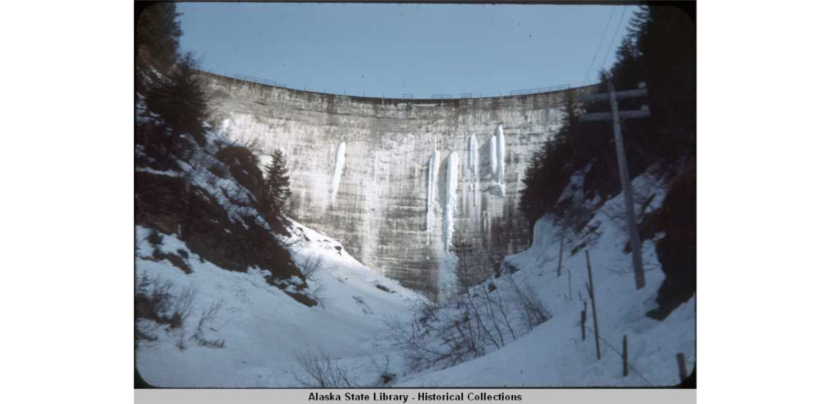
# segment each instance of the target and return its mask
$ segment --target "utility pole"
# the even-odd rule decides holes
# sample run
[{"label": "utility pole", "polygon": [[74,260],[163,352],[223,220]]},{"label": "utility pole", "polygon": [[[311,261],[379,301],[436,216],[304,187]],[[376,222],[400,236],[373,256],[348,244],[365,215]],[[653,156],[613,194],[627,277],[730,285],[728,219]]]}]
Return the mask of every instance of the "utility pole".
[{"label": "utility pole", "polygon": [[585,252],[589,281],[587,285],[586,284],[591,301],[592,309],[592,316],[593,320],[595,337],[597,358],[599,360],[601,359],[600,346],[600,340],[598,326],[598,321],[597,317],[596,308],[595,292],[592,277],[592,271],[590,261],[589,252],[586,248]]},{"label": "utility pole", "polygon": [[636,290],[645,287],[645,279],[642,262],[641,242],[639,236],[638,225],[634,210],[633,193],[630,180],[621,127],[620,119],[627,119],[646,118],[650,116],[650,110],[646,107],[638,111],[618,111],[617,99],[636,98],[646,96],[647,92],[646,88],[616,92],[613,85],[610,75],[606,75],[608,90],[608,94],[590,94],[578,97],[580,101],[585,102],[608,101],[611,107],[611,113],[588,113],[580,116],[580,121],[612,121],[621,184],[624,194],[627,226],[629,233],[635,277]]}]

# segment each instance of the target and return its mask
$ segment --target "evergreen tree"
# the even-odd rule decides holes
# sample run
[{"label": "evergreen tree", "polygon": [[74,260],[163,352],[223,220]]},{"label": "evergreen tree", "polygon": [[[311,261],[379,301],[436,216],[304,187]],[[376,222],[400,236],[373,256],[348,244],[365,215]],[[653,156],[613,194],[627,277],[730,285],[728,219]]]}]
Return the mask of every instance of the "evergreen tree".
[{"label": "evergreen tree", "polygon": [[151,85],[146,100],[147,108],[160,116],[172,130],[172,137],[167,141],[160,139],[155,140],[164,143],[170,143],[174,145],[179,138],[185,134],[191,135],[200,145],[204,145],[204,139],[205,129],[202,123],[207,121],[208,115],[207,96],[200,79],[195,58],[191,53],[186,53],[173,68],[169,77],[158,80]]},{"label": "evergreen tree", "polygon": [[139,62],[147,62],[164,71],[175,65],[179,48],[179,42],[182,32],[178,18],[181,14],[176,11],[176,3],[157,3],[149,6],[142,11],[136,24],[136,31],[135,35],[137,58]]},{"label": "evergreen tree", "polygon": [[531,163],[526,170],[524,179],[525,187],[521,192],[519,207],[531,225],[544,214],[552,210],[558,196],[569,181],[569,175],[563,175],[572,164],[575,141],[579,138],[576,134],[579,122],[576,95],[573,91],[567,91],[562,109],[564,116],[562,125],[553,138],[546,141],[542,149],[534,153]]},{"label": "evergreen tree", "polygon": [[[649,94],[647,99],[623,99],[618,103],[622,110],[639,109],[645,102],[651,107],[652,117],[648,119],[624,121],[623,126],[629,170],[633,178],[655,162],[667,163],[664,168],[684,157],[693,157],[695,153],[695,24],[681,9],[670,6],[642,6],[636,11],[625,37],[616,53],[616,61],[609,71],[617,91],[638,88],[641,82],[646,82]],[[582,112],[608,112],[608,102],[584,103],[579,110],[572,94],[567,94],[562,110],[564,117],[562,125],[551,140],[533,156],[523,180],[526,186],[521,192],[520,208],[531,225],[546,212],[569,215],[569,204],[565,200],[560,206],[556,206],[573,173],[591,164],[584,178],[586,193],[595,193],[604,198],[620,192],[615,151],[608,122],[579,122],[578,115]],[[598,92],[607,92],[607,79],[601,75]]]},{"label": "evergreen tree", "polygon": [[287,163],[282,151],[278,149],[271,154],[272,160],[266,169],[265,192],[265,201],[266,209],[272,214],[276,215],[281,209],[286,200],[290,197],[290,180],[288,172]]},{"label": "evergreen tree", "polygon": [[660,101],[652,103],[653,120],[657,131],[663,138],[665,145],[662,154],[673,158],[688,153],[694,154],[696,131],[696,29],[693,19],[679,8],[664,6],[649,6],[641,9],[635,34],[637,49],[642,56],[644,73],[651,99]]}]

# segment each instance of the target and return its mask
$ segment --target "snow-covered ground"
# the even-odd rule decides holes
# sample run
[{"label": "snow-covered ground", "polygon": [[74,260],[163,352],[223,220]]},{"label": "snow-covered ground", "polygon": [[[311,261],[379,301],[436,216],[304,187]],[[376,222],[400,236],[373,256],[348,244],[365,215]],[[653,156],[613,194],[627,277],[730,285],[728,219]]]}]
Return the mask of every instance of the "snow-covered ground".
[{"label": "snow-covered ground", "polygon": [[[623,210],[622,194],[604,204],[585,228],[594,228],[577,236],[571,235],[565,242],[561,276],[556,276],[562,230],[548,214],[536,223],[532,248],[504,259],[519,269],[513,276],[517,283],[532,288],[551,313],[552,318],[503,348],[451,368],[409,376],[402,379],[398,386],[583,386],[671,386],[680,383],[676,354],[683,353],[690,373],[695,364],[695,296],[683,304],[662,322],[646,317],[645,313],[656,306],[657,291],[665,277],[656,256],[654,239],[643,242],[643,257],[647,284],[642,290],[635,290],[630,254],[623,253],[627,238],[623,220],[615,213]],[[602,359],[597,361],[590,302],[588,306],[587,338],[582,341],[580,319],[584,302],[588,300],[585,249],[589,250],[597,303],[597,315]],[[650,212],[661,204],[664,197],[664,188],[649,176],[644,175],[634,180],[634,188],[640,193],[656,193],[656,198],[645,212]],[[622,337],[627,335],[630,370],[628,377],[622,378]],[[586,246],[571,254],[572,249],[584,242]],[[576,178],[578,189],[581,178]]]},{"label": "snow-covered ground", "polygon": [[[314,280],[308,281],[311,291],[323,287],[317,292],[324,297],[324,305],[306,307],[265,281],[266,272],[251,268],[246,274],[222,269],[209,262],[203,262],[173,235],[165,235],[159,250],[176,255],[178,250],[186,250],[193,273],[187,274],[166,260],[156,262],[145,258],[152,257],[153,247],[147,239],[151,230],[137,227],[137,275],[173,282],[175,293],[192,288],[196,293],[193,312],[182,328],[170,331],[160,328],[155,330],[158,341],[142,341],[137,354],[137,367],[144,380],[153,385],[162,387],[265,387],[298,386],[295,374],[302,376],[295,353],[319,349],[335,358],[362,384],[372,384],[378,376],[370,360],[381,362],[389,348],[383,337],[385,331],[384,318],[409,315],[409,307],[421,296],[363,266],[348,254],[336,241],[295,223],[289,241],[294,259],[300,264],[321,256],[321,266]],[[201,312],[215,302],[223,302],[215,322],[211,322],[207,339],[226,341],[223,348],[201,347],[193,338]]]},{"label": "snow-covered ground", "polygon": [[[564,245],[561,276],[556,276],[562,230],[549,215],[537,221],[532,248],[504,259],[506,263],[518,269],[511,277],[521,288],[530,288],[550,313],[550,319],[530,329],[516,328],[516,338],[506,338],[503,348],[488,346],[485,355],[445,369],[435,367],[407,374],[404,351],[393,345],[388,320],[411,322],[422,297],[360,264],[335,240],[293,221],[286,241],[298,266],[320,260],[320,271],[308,282],[311,292],[320,297],[323,304],[307,308],[264,280],[265,272],[254,268],[245,273],[228,271],[201,260],[173,235],[165,235],[159,248],[162,253],[178,254],[183,249],[193,273],[187,274],[167,260],[154,261],[149,229],[137,227],[137,274],[172,282],[176,291],[196,290],[193,313],[180,329],[170,331],[160,326],[153,331],[159,340],[142,342],[136,358],[139,371],[151,385],[174,387],[275,387],[299,385],[295,375],[303,377],[295,353],[310,349],[321,349],[347,370],[356,385],[374,386],[379,376],[378,364],[389,360],[389,370],[398,377],[389,384],[396,387],[469,386],[667,386],[679,383],[676,354],[684,354],[690,372],[695,365],[695,296],[662,321],[651,320],[644,314],[652,308],[664,277],[655,253],[655,240],[645,240],[643,250],[647,287],[635,291],[630,255],[623,252],[627,238],[622,216],[622,195],[604,202],[581,234],[569,234]],[[589,250],[595,288],[602,359],[597,361],[590,304],[588,308],[588,336],[581,339],[580,314],[588,297],[585,250]],[[210,323],[205,338],[225,341],[223,349],[201,346],[193,338],[201,312],[220,300],[223,304],[216,319]],[[644,174],[633,181],[640,194],[656,194],[646,212],[659,207],[665,195],[665,185]],[[588,206],[596,206],[600,201],[582,201],[581,176],[575,175],[567,194]],[[628,339],[630,374],[622,378],[622,336]],[[507,275],[490,281],[501,291],[508,291]],[[152,328],[146,320],[140,327]]]}]

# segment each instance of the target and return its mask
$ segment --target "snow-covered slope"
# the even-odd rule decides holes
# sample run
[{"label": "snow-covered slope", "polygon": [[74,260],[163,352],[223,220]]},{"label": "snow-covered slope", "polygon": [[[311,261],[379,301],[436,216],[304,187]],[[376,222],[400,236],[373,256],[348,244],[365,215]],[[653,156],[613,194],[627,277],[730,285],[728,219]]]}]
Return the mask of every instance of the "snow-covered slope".
[{"label": "snow-covered slope", "polygon": [[[483,341],[483,350],[458,361],[440,361],[407,370],[412,353],[398,344],[389,325],[395,321],[423,332],[430,322],[422,316],[424,298],[359,263],[335,240],[291,220],[287,236],[281,238],[307,279],[308,292],[321,304],[310,308],[285,293],[293,291],[290,284],[283,291],[266,281],[267,272],[253,267],[242,273],[220,268],[194,253],[175,235],[165,235],[153,245],[150,228],[137,227],[137,277],[159,285],[169,282],[173,296],[186,296],[189,289],[194,292],[191,314],[178,329],[141,319],[139,330],[155,341],[141,340],[137,356],[138,371],[152,385],[170,387],[273,387],[298,386],[303,374],[297,353],[317,349],[331,356],[336,366],[347,371],[354,386],[377,386],[381,368],[396,376],[387,386],[403,387],[522,386],[670,386],[679,383],[676,354],[683,354],[689,371],[695,367],[695,296],[659,322],[645,315],[656,306],[657,292],[664,278],[654,247],[661,234],[642,242],[647,287],[635,290],[630,255],[624,252],[627,235],[621,214],[623,203],[621,194],[602,203],[598,197],[587,201],[581,190],[583,174],[577,173],[564,194],[595,212],[580,234],[567,233],[549,214],[536,223],[532,248],[506,258],[499,275],[470,290],[479,301],[490,293],[505,299],[504,313],[494,317],[504,332],[499,343]],[[596,358],[593,320],[588,303],[587,339],[582,340],[580,318],[588,298],[586,252],[590,252],[596,298],[602,360]],[[634,188],[651,203],[645,209],[637,205],[637,212],[651,212],[663,203],[666,185],[647,173],[634,180]],[[530,326],[523,319],[523,304],[515,298],[517,289],[536,297],[548,314]],[[459,321],[457,301],[449,300],[440,308],[439,321]],[[622,377],[622,337],[628,337],[630,374]],[[440,348],[447,344],[440,335],[428,333],[422,343]],[[218,313],[199,327],[201,314],[218,305]],[[557,275],[562,234],[567,234],[563,249],[561,277]],[[307,273],[319,263],[319,270],[311,276]],[[300,284],[299,278],[279,281]],[[458,256],[450,263],[461,266]]]},{"label": "snow-covered slope", "polygon": [[[336,359],[363,385],[371,384],[378,375],[372,371],[370,360],[384,356],[388,349],[382,337],[385,331],[383,319],[409,315],[409,307],[421,296],[363,266],[348,254],[338,242],[292,221],[290,228],[291,236],[285,239],[297,265],[313,264],[319,256],[320,269],[307,283],[322,303],[314,307],[304,306],[265,280],[266,272],[250,267],[246,273],[228,271],[201,259],[174,235],[164,235],[158,249],[163,254],[182,256],[193,272],[188,274],[165,259],[154,261],[153,256],[154,247],[147,238],[152,233],[148,228],[137,227],[137,246],[136,275],[161,283],[171,282],[173,295],[189,290],[195,291],[192,312],[181,328],[160,327],[145,319],[139,323],[139,329],[156,337],[156,341],[141,341],[137,354],[137,368],[147,383],[162,387],[265,387],[298,386],[295,375],[302,375],[295,354],[310,349],[319,349]],[[215,304],[221,304],[218,314],[203,327],[205,340],[225,343],[221,348],[202,345],[194,338],[201,314]]]},{"label": "snow-covered slope", "polygon": [[[560,243],[562,230],[549,214],[536,223],[532,248],[508,257],[504,261],[519,269],[512,277],[518,284],[532,287],[553,317],[500,349],[483,356],[447,369],[411,375],[401,379],[397,386],[669,386],[680,383],[676,355],[682,352],[689,372],[695,366],[695,296],[683,304],[662,322],[646,317],[646,312],[654,307],[658,289],[665,278],[655,252],[655,240],[647,240],[642,244],[647,286],[640,290],[635,290],[630,254],[624,252],[627,237],[623,219],[616,213],[622,211],[623,196],[619,195],[603,204],[580,235],[569,235],[565,242],[561,276],[557,276]],[[582,340],[580,322],[581,311],[588,300],[586,250],[590,253],[597,304],[597,315],[602,359],[597,361],[590,302],[588,304],[587,339]],[[652,193],[656,196],[646,213],[661,205],[664,195],[664,186],[647,174],[634,179],[634,187],[641,193]],[[628,336],[630,374],[622,377],[622,336]],[[581,178],[575,180],[578,189]]]}]

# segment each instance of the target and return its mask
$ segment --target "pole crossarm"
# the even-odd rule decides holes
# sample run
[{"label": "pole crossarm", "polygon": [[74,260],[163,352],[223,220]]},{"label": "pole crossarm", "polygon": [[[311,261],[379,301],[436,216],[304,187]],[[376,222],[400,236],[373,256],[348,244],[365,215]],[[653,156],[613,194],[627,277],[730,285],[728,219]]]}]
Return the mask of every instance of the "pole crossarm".
[{"label": "pole crossarm", "polygon": [[[595,113],[587,113],[580,116],[580,122],[601,121],[610,121],[614,120],[612,112],[597,112]],[[646,108],[641,110],[621,111],[618,114],[620,119],[633,119],[650,117],[650,109]]]},{"label": "pole crossarm", "polygon": [[[641,89],[636,89],[621,91],[615,93],[616,100],[625,99],[643,97],[648,95],[648,92],[646,88]],[[577,100],[581,102],[609,102],[610,98],[609,93],[597,93],[593,94],[586,94],[578,96]]]}]

